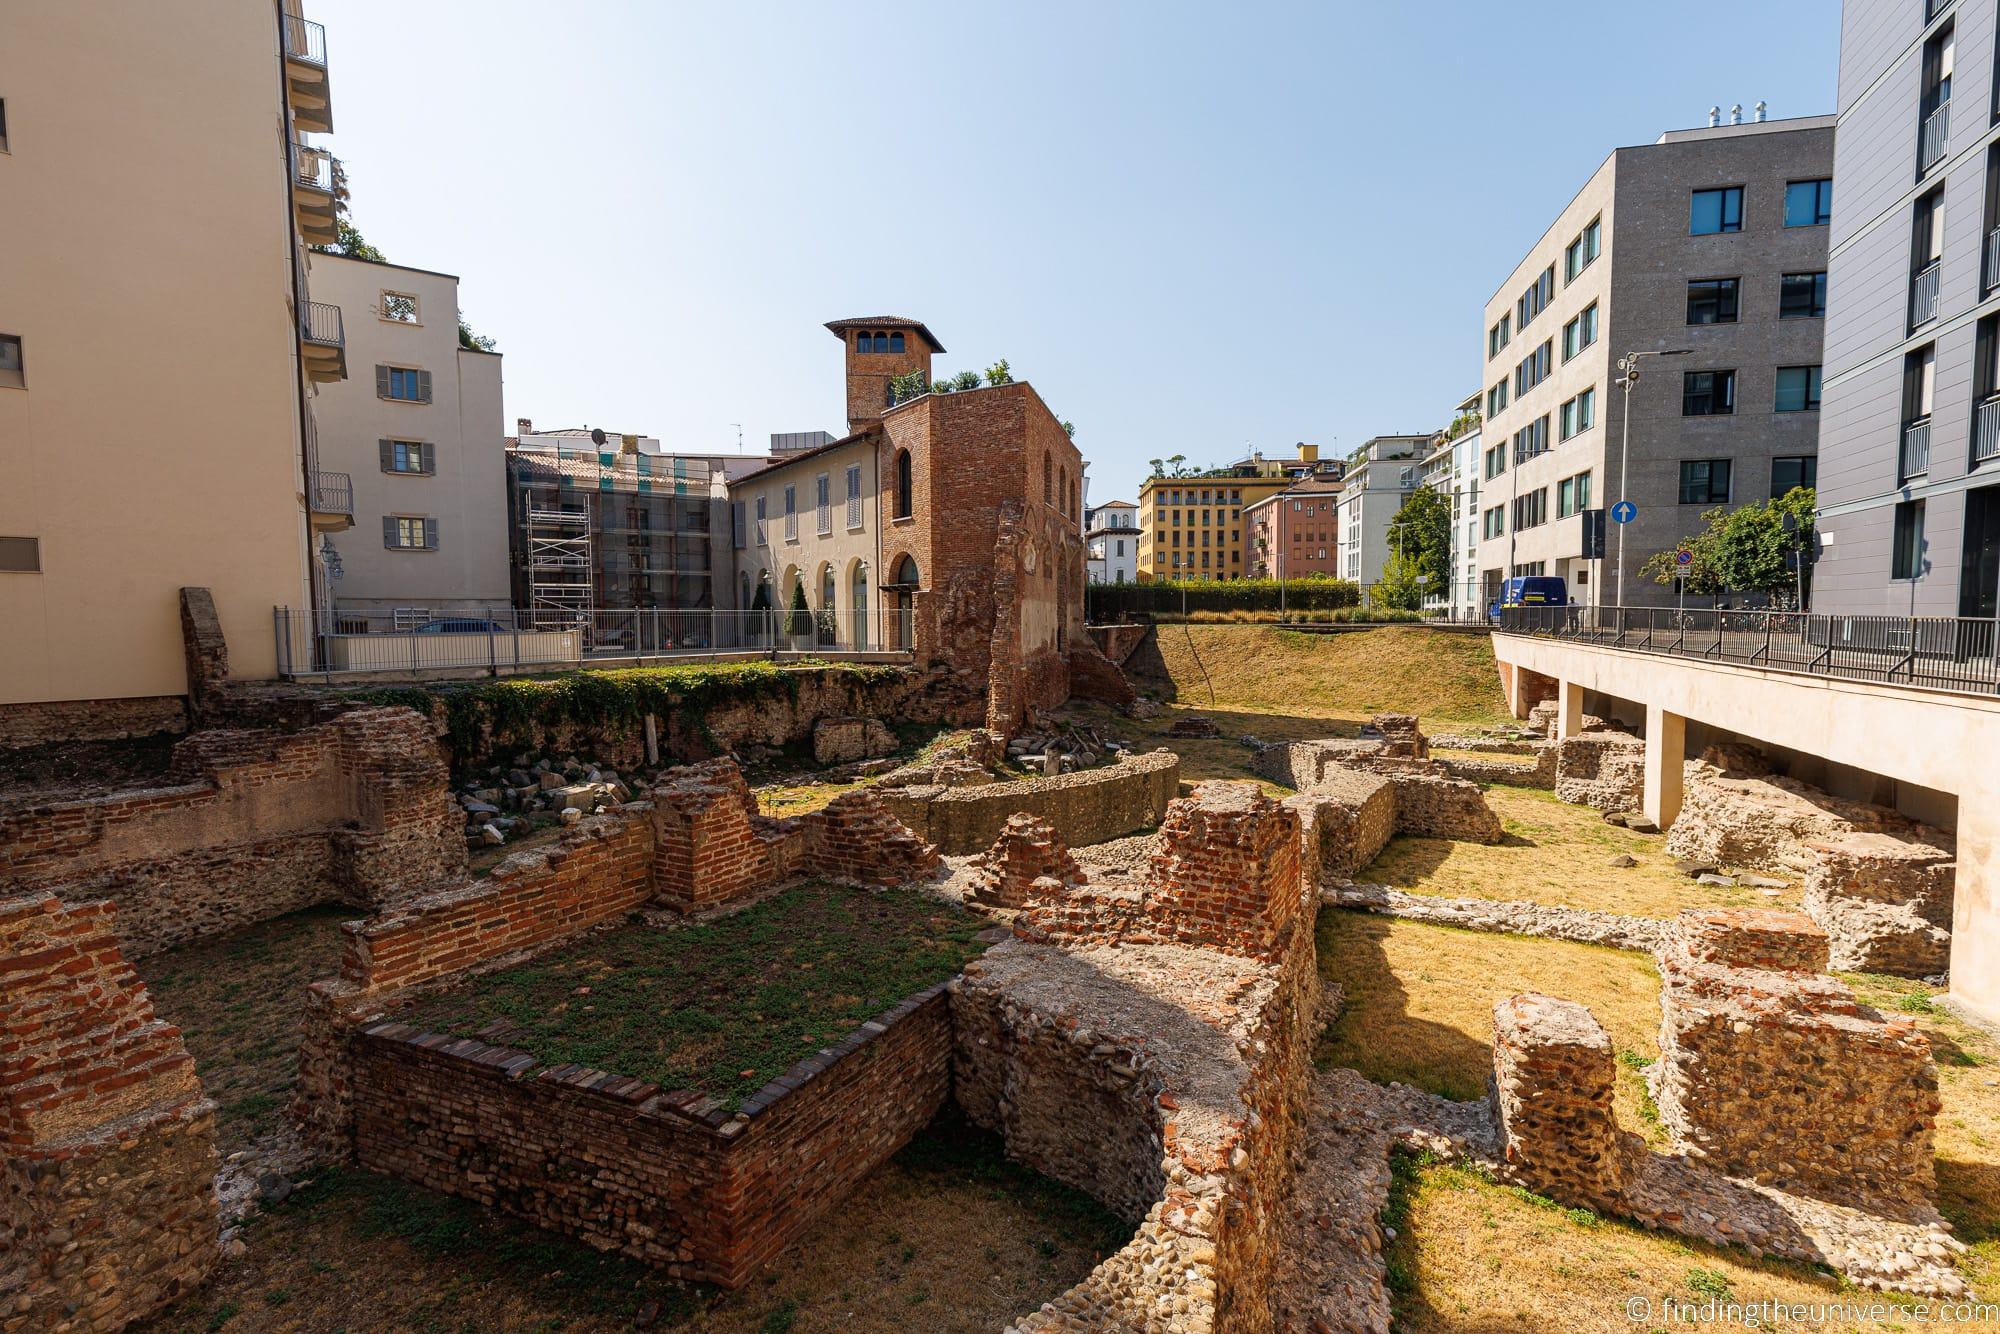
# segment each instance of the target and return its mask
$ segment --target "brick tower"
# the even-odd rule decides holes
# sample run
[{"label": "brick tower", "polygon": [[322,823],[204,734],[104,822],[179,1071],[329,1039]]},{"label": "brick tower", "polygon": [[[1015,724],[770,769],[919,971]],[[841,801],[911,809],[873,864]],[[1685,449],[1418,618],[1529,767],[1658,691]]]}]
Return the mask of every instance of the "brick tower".
[{"label": "brick tower", "polygon": [[844,342],[849,430],[854,432],[879,419],[889,405],[889,388],[892,378],[918,370],[930,377],[932,354],[946,352],[922,322],[900,317],[883,316],[846,319],[829,322],[825,327]]}]

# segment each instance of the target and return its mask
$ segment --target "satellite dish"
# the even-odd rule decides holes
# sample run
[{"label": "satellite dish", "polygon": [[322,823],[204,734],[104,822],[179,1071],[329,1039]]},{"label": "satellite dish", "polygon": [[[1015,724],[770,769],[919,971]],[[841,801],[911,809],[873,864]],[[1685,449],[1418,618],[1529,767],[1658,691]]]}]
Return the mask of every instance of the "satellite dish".
[{"label": "satellite dish", "polygon": [[590,436],[594,444],[601,447],[606,443],[606,433],[600,428],[592,428]]}]

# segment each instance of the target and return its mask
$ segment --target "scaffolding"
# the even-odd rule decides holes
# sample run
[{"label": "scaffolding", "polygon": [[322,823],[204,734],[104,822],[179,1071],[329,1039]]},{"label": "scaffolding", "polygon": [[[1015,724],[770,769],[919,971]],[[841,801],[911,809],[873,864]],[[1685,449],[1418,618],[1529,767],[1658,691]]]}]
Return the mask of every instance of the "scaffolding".
[{"label": "scaffolding", "polygon": [[525,512],[526,579],[531,623],[537,627],[568,627],[584,622],[594,607],[591,496],[585,492],[566,508],[540,508],[531,501]]}]

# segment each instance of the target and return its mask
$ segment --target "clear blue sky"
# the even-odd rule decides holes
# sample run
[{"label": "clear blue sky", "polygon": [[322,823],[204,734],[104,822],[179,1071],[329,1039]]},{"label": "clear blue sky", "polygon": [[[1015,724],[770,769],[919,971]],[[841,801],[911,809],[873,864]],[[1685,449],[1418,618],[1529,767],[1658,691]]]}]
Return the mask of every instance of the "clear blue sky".
[{"label": "clear blue sky", "polygon": [[1003,355],[1077,430],[1097,501],[1131,497],[1148,459],[1180,453],[1199,463],[1305,440],[1346,449],[1373,434],[1435,428],[1479,382],[1482,303],[1609,149],[1703,122],[1708,105],[1769,101],[1774,118],[1834,109],[1838,0],[1744,0],[1718,8],[1386,0],[1374,4],[1010,3],[1004,4],[726,3],[308,0],[308,14],[327,23],[337,132],[326,142],[348,164],[357,226],[394,261],[461,274],[464,313],[506,353],[506,418],[640,432],[692,451],[761,446],[770,431],[844,428],[838,343],[820,325],[836,317],[894,313],[924,319],[950,349],[938,370],[980,369]]}]

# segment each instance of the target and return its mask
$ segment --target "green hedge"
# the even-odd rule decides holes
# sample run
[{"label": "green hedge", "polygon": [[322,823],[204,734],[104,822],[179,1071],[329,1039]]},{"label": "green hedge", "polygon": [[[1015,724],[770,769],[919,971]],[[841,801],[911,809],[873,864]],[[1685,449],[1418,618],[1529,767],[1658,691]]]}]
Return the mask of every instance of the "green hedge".
[{"label": "green hedge", "polygon": [[1360,605],[1361,587],[1350,581],[1325,577],[1314,577],[1283,582],[1271,579],[1157,581],[1140,584],[1095,584],[1086,587],[1086,617],[1093,621],[1115,621],[1128,617],[1177,616],[1184,612],[1278,611],[1281,605],[1287,610],[1331,611]]}]

